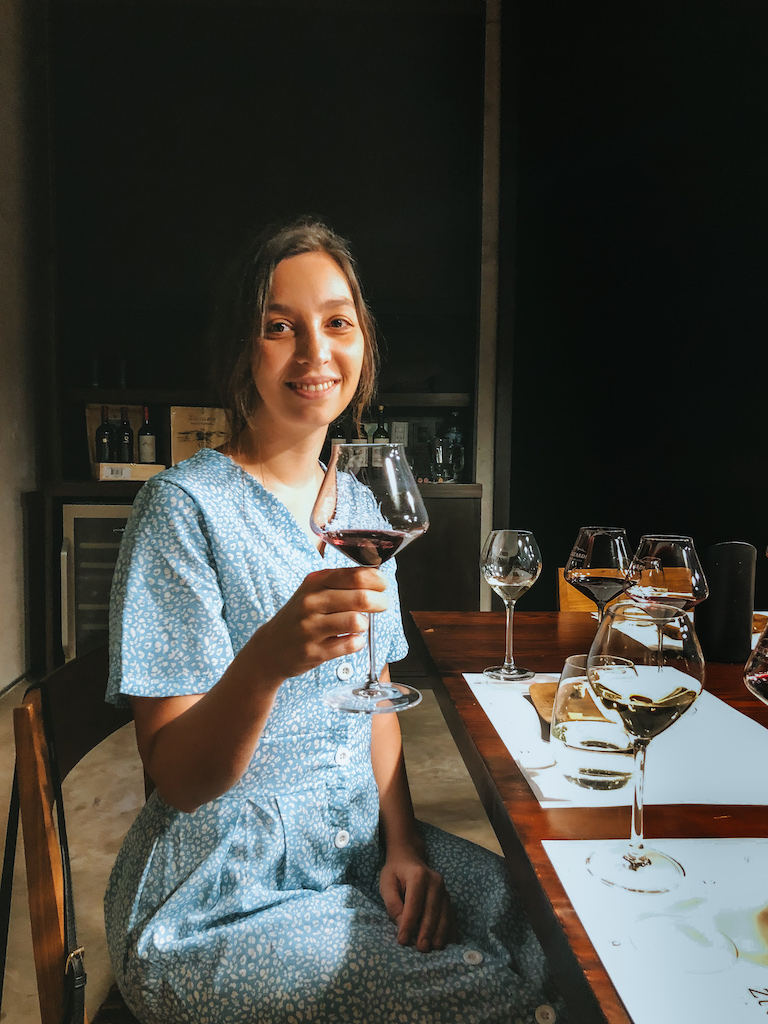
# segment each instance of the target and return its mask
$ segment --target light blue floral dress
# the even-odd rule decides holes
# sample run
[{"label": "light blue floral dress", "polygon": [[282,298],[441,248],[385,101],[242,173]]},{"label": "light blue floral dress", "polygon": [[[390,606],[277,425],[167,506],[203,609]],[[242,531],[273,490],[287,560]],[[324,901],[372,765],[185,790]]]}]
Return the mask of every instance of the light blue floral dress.
[{"label": "light blue floral dress", "polygon": [[[329,710],[319,696],[352,673],[363,678],[366,654],[362,652],[327,664],[283,684],[247,772],[227,793],[190,813],[179,812],[153,793],[128,833],[114,867],[104,903],[108,938],[115,975],[128,1005],[143,1024],[302,1024],[306,1022],[360,1022],[364,1024],[465,1024],[548,1021],[547,964],[508,884],[500,858],[430,826],[421,826],[431,865],[443,873],[457,913],[461,942],[427,954],[399,945],[377,888],[382,858],[378,834],[378,794],[370,762],[370,717]],[[327,546],[323,558],[284,506],[225,455],[207,450],[153,478],[142,488],[127,527],[114,580],[111,614],[111,672],[107,699],[119,704],[132,695],[159,696],[202,693],[212,687],[258,626],[276,613],[313,569],[351,565],[343,554]],[[376,619],[378,669],[406,655],[392,561],[386,567],[391,607]],[[359,490],[345,495],[370,513],[369,496]]]}]

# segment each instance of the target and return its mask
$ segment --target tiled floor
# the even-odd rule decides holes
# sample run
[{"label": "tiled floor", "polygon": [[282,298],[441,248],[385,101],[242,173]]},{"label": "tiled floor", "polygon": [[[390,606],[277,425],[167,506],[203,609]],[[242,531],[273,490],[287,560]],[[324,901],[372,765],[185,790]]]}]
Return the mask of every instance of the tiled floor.
[{"label": "tiled floor", "polygon": [[[102,898],[108,875],[123,836],[143,801],[143,779],[130,725],[106,741],[75,770],[65,784],[64,793],[78,916],[78,937],[86,949],[88,1010],[91,1015],[104,997],[111,982],[102,917]],[[427,690],[421,705],[401,715],[408,771],[417,816],[500,853],[498,844],[441,715],[433,694]],[[17,859],[4,1003],[0,1019],[10,1024],[40,1024],[27,910],[22,846],[20,841]],[[20,687],[0,699],[0,835],[4,835],[13,766],[12,707],[20,701],[23,691]]]}]

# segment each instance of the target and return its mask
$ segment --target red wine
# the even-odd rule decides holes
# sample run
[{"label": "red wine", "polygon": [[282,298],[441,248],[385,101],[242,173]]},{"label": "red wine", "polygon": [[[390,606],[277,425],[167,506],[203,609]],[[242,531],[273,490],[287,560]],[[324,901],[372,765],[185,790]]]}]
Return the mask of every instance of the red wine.
[{"label": "red wine", "polygon": [[605,604],[623,592],[627,584],[624,572],[620,569],[598,568],[588,568],[583,567],[566,570],[565,580],[578,591],[598,604]]},{"label": "red wine", "polygon": [[362,566],[379,566],[391,558],[406,541],[413,538],[414,534],[400,531],[385,530],[349,529],[323,533],[324,540],[343,551],[345,555]]},{"label": "red wine", "polygon": [[765,703],[768,703],[768,672],[761,672],[753,674],[747,674],[745,677],[745,682],[747,689]]}]

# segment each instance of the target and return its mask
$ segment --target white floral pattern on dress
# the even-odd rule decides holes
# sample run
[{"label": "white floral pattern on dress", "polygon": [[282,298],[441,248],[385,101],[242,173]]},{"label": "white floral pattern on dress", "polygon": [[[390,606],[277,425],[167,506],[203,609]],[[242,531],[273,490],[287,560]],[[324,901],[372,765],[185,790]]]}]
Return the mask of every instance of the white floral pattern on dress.
[{"label": "white floral pattern on dress", "polygon": [[[131,828],[116,861],[104,903],[108,938],[115,975],[128,1005],[143,1024],[303,1024],[307,1022],[354,1022],[392,1024],[506,1024],[533,1021],[536,1007],[547,1000],[547,964],[512,891],[501,858],[430,826],[420,825],[431,865],[443,873],[457,913],[462,941],[426,955],[399,945],[377,888],[382,859],[378,831],[378,794],[370,762],[370,716],[331,711],[320,699],[321,692],[339,685],[338,669],[345,662],[363,679],[366,651],[325,664],[282,685],[248,771],[226,794],[188,814],[171,808],[154,792]],[[207,450],[153,478],[141,488],[121,548],[112,591],[109,699],[119,704],[132,695],[200,694],[213,686],[256,628],[277,612],[312,570],[351,564],[341,552],[327,546],[323,558],[284,506],[225,455]],[[378,669],[406,655],[393,562],[385,564],[391,607],[375,619]],[[365,489],[352,487],[343,500],[360,502],[361,515],[375,515]]]}]

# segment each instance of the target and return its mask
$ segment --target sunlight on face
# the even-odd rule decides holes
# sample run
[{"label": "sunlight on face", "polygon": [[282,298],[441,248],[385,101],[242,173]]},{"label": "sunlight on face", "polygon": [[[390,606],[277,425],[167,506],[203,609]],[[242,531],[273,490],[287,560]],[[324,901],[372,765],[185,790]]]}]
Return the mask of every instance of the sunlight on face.
[{"label": "sunlight on face", "polygon": [[293,432],[322,431],[341,414],[354,396],[362,368],[365,342],[349,284],[345,275],[336,262],[325,252],[309,252],[285,259],[276,267],[266,312],[264,334],[254,345],[253,374],[260,401],[254,418],[256,425],[279,425]]}]

